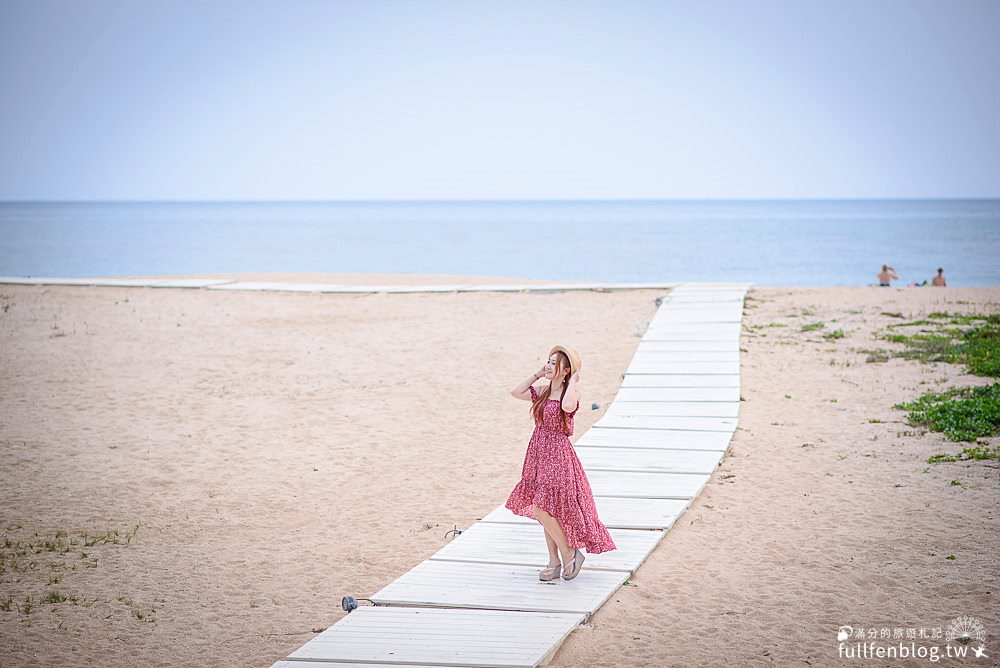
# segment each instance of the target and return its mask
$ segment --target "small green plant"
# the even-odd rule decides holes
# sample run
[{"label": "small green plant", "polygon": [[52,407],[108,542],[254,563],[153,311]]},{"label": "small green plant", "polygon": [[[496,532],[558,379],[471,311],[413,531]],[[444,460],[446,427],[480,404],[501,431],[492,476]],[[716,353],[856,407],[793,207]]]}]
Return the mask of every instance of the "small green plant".
[{"label": "small green plant", "polygon": [[[888,361],[890,357],[889,352],[880,348],[869,351],[865,361],[868,363],[884,363]],[[865,350],[860,352],[866,352]]]},{"label": "small green plant", "polygon": [[99,544],[130,544],[132,539],[134,538],[139,528],[141,523],[137,523],[122,537],[117,529],[108,530],[103,534],[96,534],[92,536],[86,533],[80,534],[84,541],[84,546],[89,547]]},{"label": "small green plant", "polygon": [[42,603],[60,603],[67,600],[68,598],[58,592],[54,591],[48,594],[43,600],[42,598]]},{"label": "small green plant", "polygon": [[875,418],[869,418],[868,421],[870,423],[879,423],[883,422],[879,419]]},{"label": "small green plant", "polygon": [[958,461],[977,460],[1000,460],[1000,446],[996,446],[991,449],[984,441],[981,445],[967,447],[957,454],[941,453],[932,456],[927,459],[928,463],[954,462]]},{"label": "small green plant", "polygon": [[950,554],[944,557],[947,560],[956,560],[957,558],[954,554]]},{"label": "small green plant", "polygon": [[825,323],[821,322],[817,322],[815,323],[806,324],[801,326],[801,331],[805,332],[817,330],[825,327]]},{"label": "small green plant", "polygon": [[951,486],[960,486],[962,485],[961,481],[957,480],[952,480],[950,483]]},{"label": "small green plant", "polygon": [[[884,340],[905,345],[905,350],[893,353],[894,355],[923,362],[939,362],[964,364],[971,374],[990,377],[1000,377],[1000,314],[980,315],[932,313],[928,320],[894,324],[887,327],[922,325],[932,325],[934,329],[922,331],[913,335],[885,334],[881,336]],[[966,330],[960,327],[972,326]],[[955,327],[945,327],[947,323]]]},{"label": "small green plant", "polygon": [[824,333],[823,338],[827,340],[833,340],[840,339],[846,337],[842,329],[837,329],[833,331],[825,334]]},{"label": "small green plant", "polygon": [[917,326],[930,325],[937,324],[933,321],[924,319],[922,320],[917,320],[909,322],[899,323],[894,323],[886,326],[891,328],[902,327]]},{"label": "small green plant", "polygon": [[908,411],[908,419],[911,425],[925,425],[934,431],[943,432],[951,441],[973,441],[980,437],[985,437],[1000,434],[1000,382],[988,386],[953,388],[941,393],[926,393],[915,401],[896,404],[892,407]]}]

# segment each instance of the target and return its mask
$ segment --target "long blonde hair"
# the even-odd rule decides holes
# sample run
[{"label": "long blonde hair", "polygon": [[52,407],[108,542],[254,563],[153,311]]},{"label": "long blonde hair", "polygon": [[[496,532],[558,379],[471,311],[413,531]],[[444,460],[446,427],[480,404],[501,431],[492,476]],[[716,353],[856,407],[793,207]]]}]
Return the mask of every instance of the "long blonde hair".
[{"label": "long blonde hair", "polygon": [[[530,410],[534,418],[536,424],[541,424],[543,418],[545,406],[550,399],[551,384],[543,389],[538,395],[537,399],[533,402]],[[569,424],[569,419],[568,415],[562,408],[562,401],[565,396],[568,385],[569,373],[567,373],[563,382],[561,396],[559,397],[560,413],[562,421],[564,434],[570,435],[572,430]],[[553,377],[559,377],[563,370],[570,371],[571,367],[568,356],[562,351],[556,351],[556,364]]]}]

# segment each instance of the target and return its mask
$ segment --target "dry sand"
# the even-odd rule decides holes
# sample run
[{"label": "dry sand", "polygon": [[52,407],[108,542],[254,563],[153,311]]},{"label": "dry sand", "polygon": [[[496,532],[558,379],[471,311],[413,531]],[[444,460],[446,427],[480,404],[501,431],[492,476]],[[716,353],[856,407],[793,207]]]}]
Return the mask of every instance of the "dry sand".
[{"label": "dry sand", "polygon": [[[440,549],[452,527],[465,528],[502,503],[517,480],[532,425],[524,403],[510,399],[508,390],[539,367],[552,344],[565,342],[581,351],[583,400],[574,440],[595,422],[613,397],[662,291],[347,295],[136,288],[3,285],[0,289],[0,538],[4,569],[0,576],[0,631],[0,666],[268,666],[343,617],[342,595],[368,596]],[[749,331],[742,338],[742,416],[730,452],[707,487],[636,573],[558,652],[552,666],[858,665],[837,657],[837,626],[941,628],[960,615],[976,616],[986,628],[988,654],[1000,658],[998,480],[997,462],[926,464],[928,455],[961,448],[907,424],[891,404],[955,384],[986,384],[957,366],[900,360],[868,365],[863,348],[892,347],[871,337],[895,319],[882,312],[1000,311],[1000,288],[762,288],[749,291],[744,325],[786,324]],[[237,279],[372,283],[513,282],[508,278],[345,275],[239,275]],[[826,321],[827,330],[801,333],[801,323]],[[899,660],[866,660],[864,665],[927,665]],[[826,342],[820,334],[839,326],[844,338]],[[54,591],[72,600],[40,603]],[[81,534],[105,539],[83,547]]]}]

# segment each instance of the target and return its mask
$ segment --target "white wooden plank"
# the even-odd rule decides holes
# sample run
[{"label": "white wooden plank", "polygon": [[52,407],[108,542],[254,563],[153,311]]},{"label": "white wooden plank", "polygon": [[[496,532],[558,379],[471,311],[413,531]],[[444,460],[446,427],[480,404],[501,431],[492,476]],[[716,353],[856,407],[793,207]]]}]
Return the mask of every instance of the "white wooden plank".
[{"label": "white wooden plank", "polygon": [[748,290],[753,286],[753,282],[683,282],[675,289],[680,292],[691,291],[703,291],[740,290],[744,291]]},{"label": "white wooden plank", "polygon": [[226,279],[170,278],[168,279],[162,279],[151,285],[151,287],[164,288],[205,288],[213,286],[217,286],[235,282],[231,279]]},{"label": "white wooden plank", "polygon": [[699,362],[739,362],[739,351],[731,348],[727,350],[709,351],[688,351],[652,350],[640,347],[633,356],[633,360],[654,361]]},{"label": "white wooden plank", "polygon": [[741,364],[737,361],[695,362],[652,360],[643,358],[633,358],[627,369],[626,373],[635,375],[646,374],[712,375],[724,374],[726,375],[739,374]]},{"label": "white wooden plank", "polygon": [[[688,500],[662,499],[637,499],[616,497],[594,496],[595,503],[599,516],[609,531],[613,528],[652,529],[668,529],[688,504]],[[536,520],[516,515],[502,505],[494,509],[479,521],[488,522],[526,524],[541,526]]]},{"label": "white wooden plank", "polygon": [[[579,613],[519,612],[468,609],[462,610],[420,607],[363,606],[350,613],[288,656],[291,663],[303,660],[317,662],[355,662],[363,664],[462,666],[508,668],[537,665],[549,657],[571,631],[584,621],[585,615]],[[570,585],[584,577],[583,572],[574,580],[565,584]],[[570,588],[565,586],[558,593],[566,593]]]},{"label": "white wooden plank", "polygon": [[[539,523],[529,524],[478,522],[467,529],[429,558],[436,560],[460,561],[529,566],[539,569],[545,567],[549,560],[544,529]],[[597,570],[635,571],[665,534],[661,531],[635,530],[608,528],[609,533],[615,542],[617,549],[598,554],[588,554],[586,565]]]},{"label": "white wooden plank", "polygon": [[668,297],[662,301],[661,306],[657,313],[661,312],[686,311],[696,310],[705,311],[734,312],[742,315],[744,304],[738,299],[720,301],[720,300],[703,301],[683,300],[673,300]]},{"label": "white wooden plank", "polygon": [[329,284],[313,283],[271,282],[249,281],[235,281],[224,285],[210,286],[210,289],[214,289],[232,291],[272,291],[295,292],[322,292],[326,288],[336,287]]},{"label": "white wooden plank", "polygon": [[715,316],[735,314],[742,315],[744,304],[740,301],[709,301],[705,302],[687,301],[675,301],[668,299],[662,302],[655,317],[662,317],[677,314],[688,316],[696,314],[702,314]]},{"label": "white wooden plank", "polygon": [[468,291],[489,291],[500,289],[507,291],[551,291],[556,292],[568,290],[623,290],[646,289],[672,289],[677,283],[616,283],[594,282],[569,282],[565,283],[553,283],[543,284],[539,283],[525,284],[493,284],[469,286]]},{"label": "white wooden plank", "polygon": [[[455,285],[400,285],[368,286],[376,288],[372,291],[388,293],[420,293],[476,291],[483,286],[453,284]],[[504,289],[500,291],[508,291]]]},{"label": "white wooden plank", "polygon": [[740,402],[736,401],[728,402],[651,402],[621,401],[615,400],[608,406],[605,415],[619,415],[630,416],[639,415],[660,416],[737,418],[739,414]]},{"label": "white wooden plank", "polygon": [[590,471],[603,470],[650,472],[696,473],[711,474],[723,457],[724,452],[716,450],[681,450],[650,448],[631,448],[584,446],[576,446],[576,452],[589,477]]},{"label": "white wooden plank", "polygon": [[399,578],[369,597],[373,602],[383,604],[464,608],[480,608],[521,611],[582,613],[589,617],[630,575],[626,572],[593,569],[584,562],[580,575],[569,581],[558,579],[546,582],[538,580],[538,568],[496,564],[449,561],[425,560]]},{"label": "white wooden plank", "polygon": [[693,304],[743,304],[745,297],[744,293],[735,292],[733,293],[717,293],[713,294],[699,293],[690,293],[686,294],[682,293],[667,295],[669,296],[662,301],[662,305]]},{"label": "white wooden plank", "polygon": [[594,423],[593,427],[604,427],[628,429],[655,429],[689,431],[708,431],[734,433],[738,420],[735,418],[689,417],[667,416],[628,415],[610,415],[606,415]]},{"label": "white wooden plank", "polygon": [[667,296],[663,301],[664,304],[670,304],[685,301],[709,303],[730,303],[734,301],[744,301],[746,293],[738,290],[721,290],[699,291],[687,290],[686,292],[675,287]]},{"label": "white wooden plank", "polygon": [[742,308],[717,309],[676,309],[672,307],[665,309],[661,307],[650,323],[650,327],[658,329],[662,327],[674,324],[690,324],[739,323],[742,318]]},{"label": "white wooden plank", "polygon": [[726,451],[732,436],[727,432],[644,429],[639,428],[631,429],[592,427],[579,438],[575,445],[584,446],[677,449]]},{"label": "white wooden plank", "polygon": [[[622,398],[622,389],[631,388],[739,388],[740,384],[739,374],[710,374],[706,375],[676,374],[626,374],[623,378],[616,400],[629,400]],[[718,398],[700,399],[694,396],[716,396],[709,393],[698,393],[686,398],[683,393],[679,393],[676,398],[665,398],[664,401],[707,401],[716,401]]]},{"label": "white wooden plank", "polygon": [[728,341],[734,344],[738,344],[740,333],[740,323],[699,324],[695,323],[675,323],[656,327],[650,326],[640,339],[644,341],[691,340],[703,340]]},{"label": "white wooden plank", "polygon": [[707,332],[667,330],[650,330],[646,331],[641,340],[649,342],[697,342],[720,341],[724,342],[732,349],[739,345],[740,332],[736,331]]},{"label": "white wooden plank", "polygon": [[710,341],[701,340],[691,341],[664,341],[640,340],[636,352],[663,351],[674,351],[678,352],[687,351],[694,351],[692,352],[704,351],[725,352],[737,350],[733,341],[726,340]]},{"label": "white wooden plank", "polygon": [[587,471],[587,477],[595,495],[643,498],[693,499],[698,494],[711,477],[707,474],[685,474],[605,471]]},{"label": "white wooden plank", "polygon": [[740,332],[741,323],[737,322],[706,322],[702,323],[696,322],[677,322],[679,323],[668,322],[658,325],[651,322],[649,327],[642,338],[647,338],[650,334],[658,332],[666,333],[673,332],[687,332],[709,334],[718,334],[722,333],[739,334]]},{"label": "white wooden plank", "polygon": [[[739,387],[621,387],[614,400],[631,401],[669,401],[673,400],[686,401],[723,401],[728,402],[739,401]],[[706,378],[721,379],[717,382],[724,382],[724,376],[706,376]]]},{"label": "white wooden plank", "polygon": [[[406,668],[442,668],[441,664],[418,664],[408,663],[404,664],[394,663],[384,663],[380,662],[376,663],[351,661],[345,662],[340,661],[332,662],[327,661],[295,660],[288,660],[287,659],[273,663],[270,668],[401,668],[402,665]],[[478,668],[473,666],[462,666],[461,668]],[[459,668],[459,667],[449,665],[448,668]]]}]

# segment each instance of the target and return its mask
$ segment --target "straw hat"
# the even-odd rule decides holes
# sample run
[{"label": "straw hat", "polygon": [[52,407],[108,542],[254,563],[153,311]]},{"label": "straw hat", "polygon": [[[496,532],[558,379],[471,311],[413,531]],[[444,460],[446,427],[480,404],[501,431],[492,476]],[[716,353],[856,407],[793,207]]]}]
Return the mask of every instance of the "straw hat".
[{"label": "straw hat", "polygon": [[556,352],[562,352],[566,354],[569,359],[571,368],[570,375],[579,371],[581,367],[581,361],[580,356],[572,349],[567,347],[556,345],[550,351],[549,356]]}]

